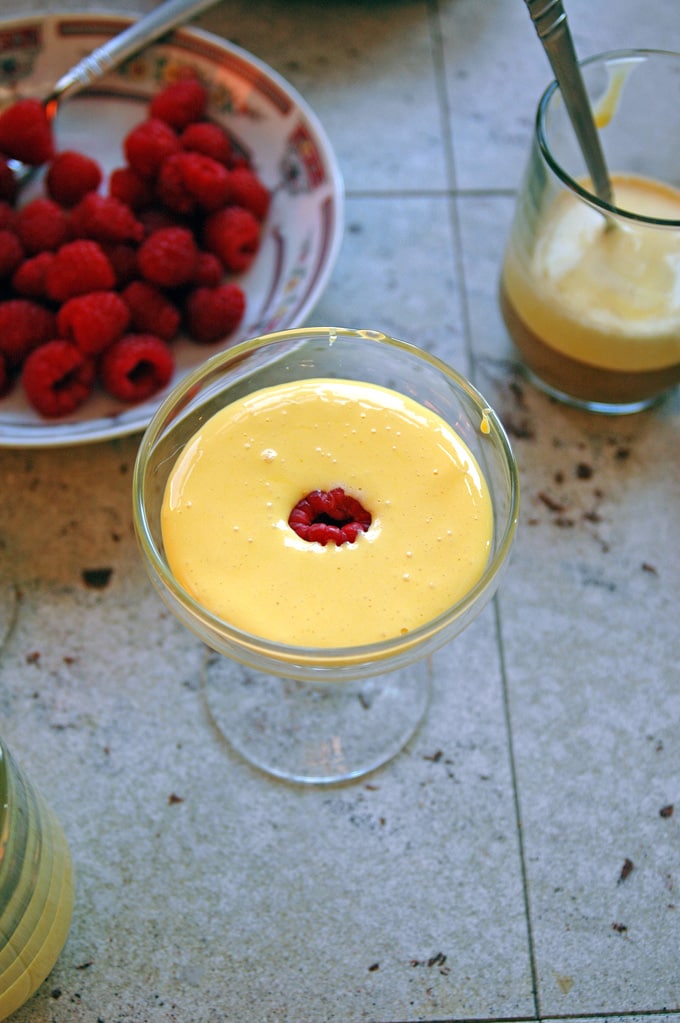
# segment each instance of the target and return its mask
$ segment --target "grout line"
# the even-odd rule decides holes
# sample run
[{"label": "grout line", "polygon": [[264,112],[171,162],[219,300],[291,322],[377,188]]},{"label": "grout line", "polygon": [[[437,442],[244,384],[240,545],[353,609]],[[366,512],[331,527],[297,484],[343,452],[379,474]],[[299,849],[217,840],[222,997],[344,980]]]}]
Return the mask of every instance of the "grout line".
[{"label": "grout line", "polygon": [[532,994],[535,1009],[536,1019],[541,1019],[539,984],[532,924],[531,902],[529,894],[528,877],[522,827],[520,801],[519,796],[510,707],[500,610],[497,594],[493,600],[496,633],[499,656],[503,703],[503,707],[508,745],[508,754],[511,778],[517,842],[520,864],[530,966]]},{"label": "grout line", "polygon": [[459,194],[456,184],[454,146],[447,86],[445,54],[439,7],[439,0],[428,0],[427,6],[433,61],[433,66],[440,116],[440,129],[442,134],[446,179],[450,186],[442,194],[449,199],[449,218],[453,249],[454,272],[459,296],[465,353],[467,365],[466,374],[470,379],[474,363],[473,356],[461,235],[457,204],[455,198]]}]

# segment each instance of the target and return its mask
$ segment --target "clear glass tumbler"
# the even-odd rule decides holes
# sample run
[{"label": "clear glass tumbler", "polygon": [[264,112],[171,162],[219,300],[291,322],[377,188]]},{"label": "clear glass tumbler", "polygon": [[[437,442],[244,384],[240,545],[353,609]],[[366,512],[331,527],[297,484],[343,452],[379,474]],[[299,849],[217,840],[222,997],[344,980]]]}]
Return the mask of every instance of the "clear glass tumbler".
[{"label": "clear glass tumbler", "polygon": [[5,743],[0,738],[0,1020],[4,1020],[19,1008],[37,989],[52,969],[66,940],[71,921],[74,893],[71,856],[63,830],[57,818],[14,760]]},{"label": "clear glass tumbler", "polygon": [[680,382],[680,162],[677,149],[680,126],[680,54],[643,49],[599,54],[581,65],[613,186],[613,206],[595,196],[557,84],[552,83],[539,102],[529,160],[519,195],[501,272],[500,303],[506,326],[534,383],[559,399],[588,410],[606,413],[636,412],[652,404]]}]

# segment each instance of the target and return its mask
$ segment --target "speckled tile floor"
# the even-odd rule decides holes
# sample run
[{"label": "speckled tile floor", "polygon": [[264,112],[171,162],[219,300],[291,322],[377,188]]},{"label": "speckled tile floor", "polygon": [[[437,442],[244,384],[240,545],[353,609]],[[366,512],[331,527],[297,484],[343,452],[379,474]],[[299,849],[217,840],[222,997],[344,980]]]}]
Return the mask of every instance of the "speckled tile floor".
[{"label": "speckled tile floor", "polygon": [[[518,538],[497,599],[455,643],[435,656],[435,694],[429,718],[401,756],[367,780],[333,789],[299,789],[270,781],[238,760],[212,730],[199,690],[203,647],[164,611],[147,580],[131,534],[130,483],[138,436],[69,450],[1,450],[0,546],[22,593],[18,621],[0,660],[0,732],[61,817],[71,845],[78,878],[73,929],[57,966],[35,996],[14,1017],[18,1023],[293,1023],[378,1023],[475,1019],[680,1018],[680,813],[659,813],[680,802],[680,446],[680,395],[636,417],[601,419],[556,405],[521,381],[496,305],[498,270],[538,95],[551,76],[521,0],[324,0],[225,0],[198,21],[267,61],[299,89],[323,121],[340,161],[347,189],[345,238],[336,271],[310,322],[373,327],[417,343],[469,373],[499,412],[511,436],[520,470],[524,499]],[[570,21],[580,55],[627,45],[680,49],[680,21],[675,0],[569,0]],[[83,585],[82,570],[104,565],[113,569],[108,587],[94,592]],[[36,7],[5,0],[3,14]],[[116,9],[148,9],[125,1]]]}]

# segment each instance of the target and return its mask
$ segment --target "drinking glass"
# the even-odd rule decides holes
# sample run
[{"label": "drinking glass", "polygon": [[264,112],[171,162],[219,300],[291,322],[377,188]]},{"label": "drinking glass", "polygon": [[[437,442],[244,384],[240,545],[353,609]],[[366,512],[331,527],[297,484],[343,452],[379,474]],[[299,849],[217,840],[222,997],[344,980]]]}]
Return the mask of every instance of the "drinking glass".
[{"label": "drinking glass", "polygon": [[55,815],[15,761],[5,743],[0,738],[0,1021],[9,1016],[31,996],[45,979],[54,965],[66,940],[71,920],[74,894],[71,856],[63,830]]},{"label": "drinking glass", "polygon": [[539,101],[529,160],[519,194],[501,271],[500,302],[505,323],[530,377],[541,388],[562,401],[591,411],[615,414],[637,412],[656,402],[680,381],[680,163],[676,146],[680,131],[680,54],[648,50],[627,50],[596,55],[580,65],[612,181],[614,206],[595,196],[557,84],[552,82]]},{"label": "drinking glass", "polygon": [[[356,778],[390,760],[414,734],[428,707],[432,671],[430,654],[459,633],[480,612],[495,592],[515,534],[520,490],[515,459],[499,419],[474,387],[447,365],[418,348],[375,331],[320,327],[282,331],[247,341],[209,359],[175,388],[153,417],[139,448],[133,479],[133,515],[141,553],[155,588],[173,613],[207,645],[203,684],[205,699],[218,728],[236,751],[260,769],[288,781],[322,784]],[[334,649],[275,642],[244,631],[201,606],[179,583],[168,563],[161,530],[161,507],[169,476],[182,449],[206,420],[231,402],[266,387],[313,378],[339,378],[376,384],[409,396],[445,419],[472,451],[485,478],[493,507],[493,532],[488,560],[480,580],[459,600],[431,620],[402,636],[357,646],[348,634],[346,645]]]}]

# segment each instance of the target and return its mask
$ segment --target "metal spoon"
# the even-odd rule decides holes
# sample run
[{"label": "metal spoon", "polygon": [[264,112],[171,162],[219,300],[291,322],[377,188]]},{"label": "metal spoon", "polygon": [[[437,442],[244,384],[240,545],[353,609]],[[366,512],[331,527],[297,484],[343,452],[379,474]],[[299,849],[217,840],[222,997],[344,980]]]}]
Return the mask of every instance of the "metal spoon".
[{"label": "metal spoon", "polygon": [[609,205],[613,205],[613,192],[596,125],[580,69],[562,0],[525,0],[532,20],[549,60],[593,183],[596,196]]},{"label": "metal spoon", "polygon": [[[54,120],[62,101],[84,89],[137,53],[148,44],[214,4],[217,0],[166,0],[156,8],[83,58],[59,79],[43,102],[49,121]],[[17,187],[21,187],[37,169],[12,159],[10,165],[15,175]]]}]

